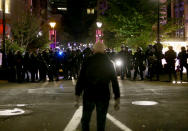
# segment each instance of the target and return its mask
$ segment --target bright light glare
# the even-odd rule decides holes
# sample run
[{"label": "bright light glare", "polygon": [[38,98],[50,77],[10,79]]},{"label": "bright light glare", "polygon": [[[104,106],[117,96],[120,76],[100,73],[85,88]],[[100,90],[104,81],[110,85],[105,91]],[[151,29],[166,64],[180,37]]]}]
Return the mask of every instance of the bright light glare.
[{"label": "bright light glare", "polygon": [[42,36],[43,35],[41,30],[40,32],[39,30],[38,36]]},{"label": "bright light glare", "polygon": [[67,11],[67,8],[63,8],[59,7],[56,9],[63,11]]},{"label": "bright light glare", "polygon": [[60,50],[59,55],[62,55],[64,53],[61,51]]},{"label": "bright light glare", "polygon": [[165,42],[161,42],[163,46],[163,52],[164,54],[167,50],[168,52],[168,46],[172,46],[175,52],[178,53],[181,51],[181,47],[184,46],[186,47],[187,43],[182,41],[179,42],[175,41],[163,41]]},{"label": "bright light glare", "polygon": [[102,22],[96,22],[98,28],[101,28],[102,26]]},{"label": "bright light glare", "polygon": [[120,60],[116,60],[116,62],[115,62],[117,66],[121,66],[122,65],[122,61]]},{"label": "bright light glare", "polygon": [[138,105],[147,106],[154,105],[158,104],[158,102],[152,101],[133,101],[132,104],[134,105]]},{"label": "bright light glare", "polygon": [[17,108],[13,108],[15,109],[11,109],[1,110],[0,112],[0,116],[11,116],[24,114],[26,112],[24,110]]},{"label": "bright light glare", "polygon": [[[172,46],[174,51],[177,53],[177,56],[180,51],[181,53],[181,48],[182,46],[186,47],[187,46],[187,42],[182,41],[176,42],[178,41],[163,41],[165,42],[161,42],[163,46],[163,50],[162,51],[164,55],[167,50],[168,52],[168,46]],[[166,62],[165,59],[162,59],[162,63],[163,65],[167,63]],[[175,64],[177,68],[178,64],[179,66],[179,62],[177,59]],[[183,73],[187,72],[186,71],[185,67],[183,70]]]},{"label": "bright light glare", "polygon": [[53,28],[54,28],[56,24],[56,22],[51,22],[49,23],[52,29]]}]

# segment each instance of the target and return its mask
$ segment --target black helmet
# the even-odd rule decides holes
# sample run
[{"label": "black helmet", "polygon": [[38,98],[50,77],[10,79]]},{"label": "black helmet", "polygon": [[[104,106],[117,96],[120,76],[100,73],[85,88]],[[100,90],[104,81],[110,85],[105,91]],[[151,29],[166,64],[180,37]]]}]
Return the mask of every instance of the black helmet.
[{"label": "black helmet", "polygon": [[125,48],[125,45],[123,44],[122,43],[121,48]]}]

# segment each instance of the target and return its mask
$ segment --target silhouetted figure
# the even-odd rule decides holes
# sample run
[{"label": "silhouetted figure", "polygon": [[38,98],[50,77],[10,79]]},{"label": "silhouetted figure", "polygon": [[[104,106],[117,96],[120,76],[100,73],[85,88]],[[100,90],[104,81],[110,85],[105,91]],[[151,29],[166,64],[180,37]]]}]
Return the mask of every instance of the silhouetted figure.
[{"label": "silhouetted figure", "polygon": [[[26,52],[23,58],[23,79],[27,81],[28,83],[30,78],[29,77],[29,69],[31,65],[30,56],[29,57],[29,52]],[[26,79],[25,77],[26,74]]]},{"label": "silhouetted figure", "polygon": [[157,65],[156,67],[157,62],[156,64],[157,59],[155,55],[155,51],[156,51],[154,47],[151,45],[149,45],[147,50],[146,51],[145,55],[146,57],[147,62],[148,72],[147,76],[152,82],[153,75],[154,77],[154,72],[155,72]]},{"label": "silhouetted figure", "polygon": [[51,49],[49,53],[49,57],[48,70],[48,74],[49,80],[50,82],[54,81],[54,76],[55,72],[54,74],[55,70],[55,61],[56,63],[55,58],[53,51]]},{"label": "silhouetted figure", "polygon": [[127,58],[127,54],[125,49],[126,49],[124,45],[121,46],[121,50],[118,54],[118,57],[121,59],[122,63],[120,71],[120,76],[122,80],[124,79],[126,71]]},{"label": "silhouetted figure", "polygon": [[181,47],[181,51],[178,55],[179,62],[180,66],[180,78],[182,82],[183,76],[183,67],[187,68],[186,69],[187,75],[187,81],[188,79],[188,66],[187,62],[188,54],[186,52],[186,48],[185,47]]},{"label": "silhouetted figure", "polygon": [[160,79],[160,75],[163,67],[162,64],[162,60],[164,57],[163,52],[162,54],[163,46],[161,43],[157,43],[153,46],[155,50],[154,56],[155,54],[156,59],[155,66],[155,71],[158,82]]},{"label": "silhouetted figure", "polygon": [[19,82],[19,83],[23,81],[22,76],[22,71],[23,67],[22,69],[23,63],[23,59],[22,55],[20,51],[17,51],[15,57],[16,70],[17,78],[17,82]]},{"label": "silhouetted figure", "polygon": [[134,76],[133,80],[136,80],[136,78],[139,71],[139,73],[142,81],[144,79],[143,76],[143,72],[145,69],[145,65],[144,64],[145,60],[145,56],[143,52],[142,53],[142,48],[140,47],[138,47],[137,50],[134,55],[134,68],[135,72],[134,70]]},{"label": "silhouetted figure", "polygon": [[8,76],[9,74],[8,81],[11,82],[15,82],[16,80],[16,71],[15,60],[15,56],[13,52],[11,51],[9,51],[7,57],[7,62],[9,70],[8,71]]},{"label": "silhouetted figure", "polygon": [[41,52],[40,54],[39,52],[37,56],[38,62],[39,67],[38,65],[39,69],[39,81],[46,81],[47,69],[47,64],[43,57],[42,56]]},{"label": "silhouetted figure", "polygon": [[34,53],[31,53],[30,58],[30,60],[32,65],[30,67],[31,77],[31,81],[34,82],[38,79],[38,63],[37,58]]},{"label": "silhouetted figure", "polygon": [[76,90],[75,94],[77,99],[76,98],[77,105],[80,96],[83,91],[83,112],[81,121],[82,127],[82,131],[89,131],[89,125],[92,113],[95,107],[96,107],[97,119],[97,131],[103,131],[105,130],[105,126],[106,116],[109,104],[110,96],[110,92],[109,85],[111,81],[112,83],[112,87],[114,95],[115,103],[115,109],[119,110],[119,104],[120,92],[114,67],[112,63],[106,54],[104,54],[104,46],[102,43],[98,43],[94,45],[94,52],[95,54],[93,56],[89,57],[84,61],[76,86]]},{"label": "silhouetted figure", "polygon": [[175,69],[175,62],[176,56],[176,52],[174,51],[172,46],[167,47],[170,49],[166,52],[165,51],[165,56],[164,56],[167,63],[167,68],[169,76],[169,81],[172,81],[172,76],[171,76],[173,73],[175,80],[176,81],[177,81],[177,77]]}]

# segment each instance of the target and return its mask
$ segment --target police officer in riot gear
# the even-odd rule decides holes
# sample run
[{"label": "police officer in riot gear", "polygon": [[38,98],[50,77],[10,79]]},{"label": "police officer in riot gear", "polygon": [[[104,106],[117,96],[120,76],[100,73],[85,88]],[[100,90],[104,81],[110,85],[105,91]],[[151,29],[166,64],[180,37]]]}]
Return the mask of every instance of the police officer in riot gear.
[{"label": "police officer in riot gear", "polygon": [[51,49],[49,52],[49,57],[48,70],[48,74],[49,80],[51,83],[54,79],[55,65],[55,56],[53,51]]},{"label": "police officer in riot gear", "polygon": [[32,52],[30,56],[30,61],[31,59],[32,66],[30,66],[31,77],[31,81],[34,82],[38,79],[38,61],[36,55]]},{"label": "police officer in riot gear", "polygon": [[30,67],[32,63],[31,64],[30,59],[29,52],[25,52],[25,54],[23,58],[23,78],[25,81],[25,74],[26,76],[26,81],[29,82],[29,67]]},{"label": "police officer in riot gear", "polygon": [[182,82],[183,76],[183,67],[187,68],[186,69],[187,75],[187,81],[188,79],[188,66],[187,62],[188,54],[186,52],[186,48],[185,47],[181,47],[181,51],[178,55],[179,62],[180,66],[180,78]]},{"label": "police officer in riot gear", "polygon": [[21,83],[23,81],[22,76],[23,71],[22,73],[22,71],[23,67],[22,69],[23,63],[23,59],[21,51],[18,50],[16,53],[15,58],[16,72],[17,78],[17,82]]},{"label": "police officer in riot gear", "polygon": [[144,79],[143,76],[143,72],[145,69],[145,64],[144,66],[145,59],[145,55],[142,51],[142,48],[140,47],[138,47],[137,50],[134,55],[134,67],[135,71],[134,72],[134,76],[133,80],[136,80],[136,78],[139,71],[139,73],[142,81]]},{"label": "police officer in riot gear", "polygon": [[160,74],[162,70],[162,60],[164,57],[163,52],[162,54],[163,45],[161,43],[157,43],[153,46],[155,50],[154,56],[155,54],[156,60],[155,67],[156,71],[155,69],[157,80],[158,82],[160,79]]},{"label": "police officer in riot gear", "polygon": [[157,62],[156,64],[157,59],[155,55],[155,49],[152,45],[148,45],[148,48],[145,53],[147,63],[148,71],[147,77],[152,81],[152,77],[154,76],[154,71],[157,64]]},{"label": "police officer in riot gear", "polygon": [[133,68],[133,62],[134,56],[133,58],[132,50],[130,49],[128,49],[127,58],[127,78],[131,78],[131,71]]},{"label": "police officer in riot gear", "polygon": [[122,45],[121,48],[121,50],[118,54],[118,55],[122,62],[122,65],[120,70],[120,74],[122,81],[124,78],[126,70],[125,63],[126,58],[125,45]]},{"label": "police officer in riot gear", "polygon": [[38,53],[37,57],[38,61],[39,69],[39,81],[46,81],[47,69],[47,64],[42,55],[42,53]]},{"label": "police officer in riot gear", "polygon": [[167,47],[170,49],[166,52],[165,51],[165,56],[164,56],[167,63],[167,68],[169,76],[169,81],[172,81],[172,78],[171,74],[173,74],[175,79],[175,81],[177,81],[177,77],[175,69],[175,62],[176,56],[176,52],[174,51],[172,46]]}]

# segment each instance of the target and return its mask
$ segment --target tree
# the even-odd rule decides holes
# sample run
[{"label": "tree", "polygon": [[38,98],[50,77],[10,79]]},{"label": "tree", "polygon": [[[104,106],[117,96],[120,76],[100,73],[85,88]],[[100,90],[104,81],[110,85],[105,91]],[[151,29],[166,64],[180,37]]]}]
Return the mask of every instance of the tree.
[{"label": "tree", "polygon": [[[105,15],[101,17],[102,20],[104,24],[103,29],[104,30],[102,31],[110,33],[109,32],[113,33],[113,37],[112,37],[118,46],[122,43],[126,43],[130,45],[130,46],[134,44],[130,44],[130,40],[133,41],[139,40],[140,42],[138,43],[142,43],[144,44],[133,43],[141,46],[145,46],[145,40],[154,37],[150,37],[153,35],[152,29],[152,25],[156,22],[157,19],[156,14],[157,14],[155,10],[156,8],[155,3],[152,3],[148,0],[133,0],[135,1],[129,0],[125,0],[127,1],[121,0],[109,0],[108,5],[109,5],[109,9],[107,10]],[[105,43],[110,43],[109,39],[105,39]],[[149,37],[141,40],[144,36],[144,34],[148,34],[144,37]],[[104,33],[104,38],[106,34]]]},{"label": "tree", "polygon": [[[24,1],[20,1],[18,2],[14,2],[14,3],[11,15],[11,28],[12,36],[14,43],[17,43],[19,47],[23,48],[25,50],[29,50],[29,48],[38,48],[43,47],[47,42],[48,44],[48,25],[44,23],[45,24],[42,24],[41,19],[24,6],[26,5],[25,4]],[[40,37],[39,32],[42,32],[42,34]]]},{"label": "tree", "polygon": [[45,24],[41,26],[39,31],[36,36],[34,36],[33,40],[28,44],[27,49],[27,50],[30,49],[32,50],[40,48],[41,49],[49,48],[50,41],[49,40],[49,31],[48,26],[49,25]]}]

